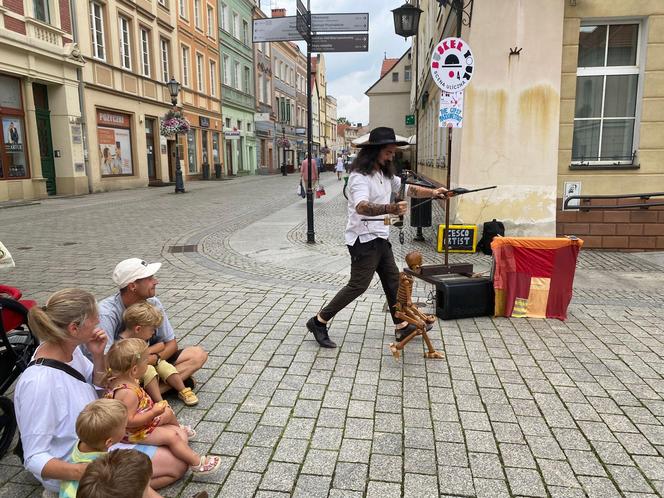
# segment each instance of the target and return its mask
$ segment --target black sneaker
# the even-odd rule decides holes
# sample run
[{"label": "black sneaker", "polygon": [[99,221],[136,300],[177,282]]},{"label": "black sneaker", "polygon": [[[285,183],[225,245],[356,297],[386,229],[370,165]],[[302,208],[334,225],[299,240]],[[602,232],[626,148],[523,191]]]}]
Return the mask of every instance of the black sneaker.
[{"label": "black sneaker", "polygon": [[418,328],[413,324],[409,323],[407,326],[400,329],[395,329],[395,337],[397,342],[400,342],[410,335],[413,332]]},{"label": "black sneaker", "polygon": [[329,338],[327,327],[325,324],[321,326],[317,325],[314,316],[307,321],[306,326],[307,328],[314,336],[319,345],[326,348],[336,348],[336,344]]}]

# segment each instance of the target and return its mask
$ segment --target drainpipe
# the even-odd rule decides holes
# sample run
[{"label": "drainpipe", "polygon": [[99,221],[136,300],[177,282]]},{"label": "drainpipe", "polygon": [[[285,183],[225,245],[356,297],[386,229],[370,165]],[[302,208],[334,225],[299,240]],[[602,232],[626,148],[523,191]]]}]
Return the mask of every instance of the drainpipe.
[{"label": "drainpipe", "polygon": [[[76,70],[78,83],[78,95],[81,118],[81,125],[85,171],[88,185],[89,193],[93,193],[93,183],[90,168],[88,149],[87,125],[86,112],[84,97],[84,85],[83,81],[82,68],[79,66]],[[69,0],[69,4],[71,16],[72,32],[73,42],[78,44],[78,32],[77,19],[75,5],[75,0]]]}]

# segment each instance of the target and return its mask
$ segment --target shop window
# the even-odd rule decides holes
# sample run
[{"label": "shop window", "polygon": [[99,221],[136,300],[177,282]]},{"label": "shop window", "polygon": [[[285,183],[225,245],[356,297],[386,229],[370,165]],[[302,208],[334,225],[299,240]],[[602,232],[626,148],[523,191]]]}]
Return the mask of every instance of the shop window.
[{"label": "shop window", "polygon": [[635,148],[634,139],[637,128],[637,106],[639,98],[638,89],[640,70],[639,44],[640,24],[593,24],[580,27],[572,157],[572,162],[587,164],[593,163],[632,164]]},{"label": "shop window", "polygon": [[190,174],[194,174],[198,171],[197,164],[196,138],[196,131],[194,128],[190,128],[189,132],[187,134],[187,143],[188,165],[188,170]]},{"label": "shop window", "polygon": [[99,157],[102,177],[121,176],[131,176],[134,174],[132,156],[132,139],[131,118],[129,115],[103,110],[97,110],[97,136],[99,147]]},{"label": "shop window", "polygon": [[2,136],[2,142],[0,146],[0,179],[11,179],[28,178],[30,174],[27,159],[25,139],[25,130],[21,97],[20,80],[15,78],[7,77],[0,75],[0,136]]}]

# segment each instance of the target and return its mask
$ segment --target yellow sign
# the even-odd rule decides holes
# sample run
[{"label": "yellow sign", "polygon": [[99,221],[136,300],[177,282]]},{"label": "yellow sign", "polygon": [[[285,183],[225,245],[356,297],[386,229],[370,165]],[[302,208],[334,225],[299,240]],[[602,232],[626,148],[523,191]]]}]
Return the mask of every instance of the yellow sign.
[{"label": "yellow sign", "polygon": [[[477,225],[449,225],[449,231],[448,244],[449,252],[466,253],[474,253],[477,241]],[[439,225],[438,229],[437,252],[444,252],[443,243],[443,233],[445,229],[445,225]]]}]

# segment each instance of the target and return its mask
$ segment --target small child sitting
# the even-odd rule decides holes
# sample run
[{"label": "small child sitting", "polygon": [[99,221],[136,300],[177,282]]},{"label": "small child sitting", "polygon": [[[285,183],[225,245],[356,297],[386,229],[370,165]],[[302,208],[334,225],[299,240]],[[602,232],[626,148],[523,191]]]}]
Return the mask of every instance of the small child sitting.
[{"label": "small child sitting", "polygon": [[106,397],[119,400],[127,407],[128,417],[124,442],[139,443],[155,446],[167,446],[173,455],[189,465],[193,473],[200,474],[208,474],[217,470],[222,462],[219,456],[200,456],[188,446],[188,437],[193,437],[196,433],[188,427],[180,426],[174,413],[165,400],[155,404],[147,392],[141,388],[137,380],[144,376],[148,366],[148,346],[144,340],[137,338],[119,340],[112,345],[106,356],[107,371],[102,382],[109,391]]},{"label": "small child sitting", "polygon": [[[148,354],[155,357],[155,365],[149,364],[146,372],[142,379],[143,387],[154,401],[161,401],[162,399],[159,387],[159,378],[178,392],[179,398],[188,406],[195,406],[199,400],[192,390],[184,385],[183,381],[175,366],[160,358],[160,353],[165,349],[164,342],[158,342],[148,347]],[[125,329],[120,335],[121,338],[138,338],[149,342],[155,332],[156,328],[160,326],[163,320],[163,316],[160,310],[146,301],[133,304],[124,311],[123,318]]]},{"label": "small child sitting", "polygon": [[152,476],[152,464],[148,456],[135,450],[121,449],[105,454],[88,465],[79,483],[77,495],[70,495],[80,498],[139,498],[160,496],[149,487],[149,483]]},{"label": "small child sitting", "polygon": [[[76,432],[79,439],[74,446],[72,453],[69,459],[71,463],[88,463],[93,461],[106,453],[109,447],[123,440],[127,419],[127,409],[120,401],[108,399],[99,399],[88,404],[79,415],[76,421]],[[61,481],[60,498],[73,498],[77,496],[78,481]]]}]

